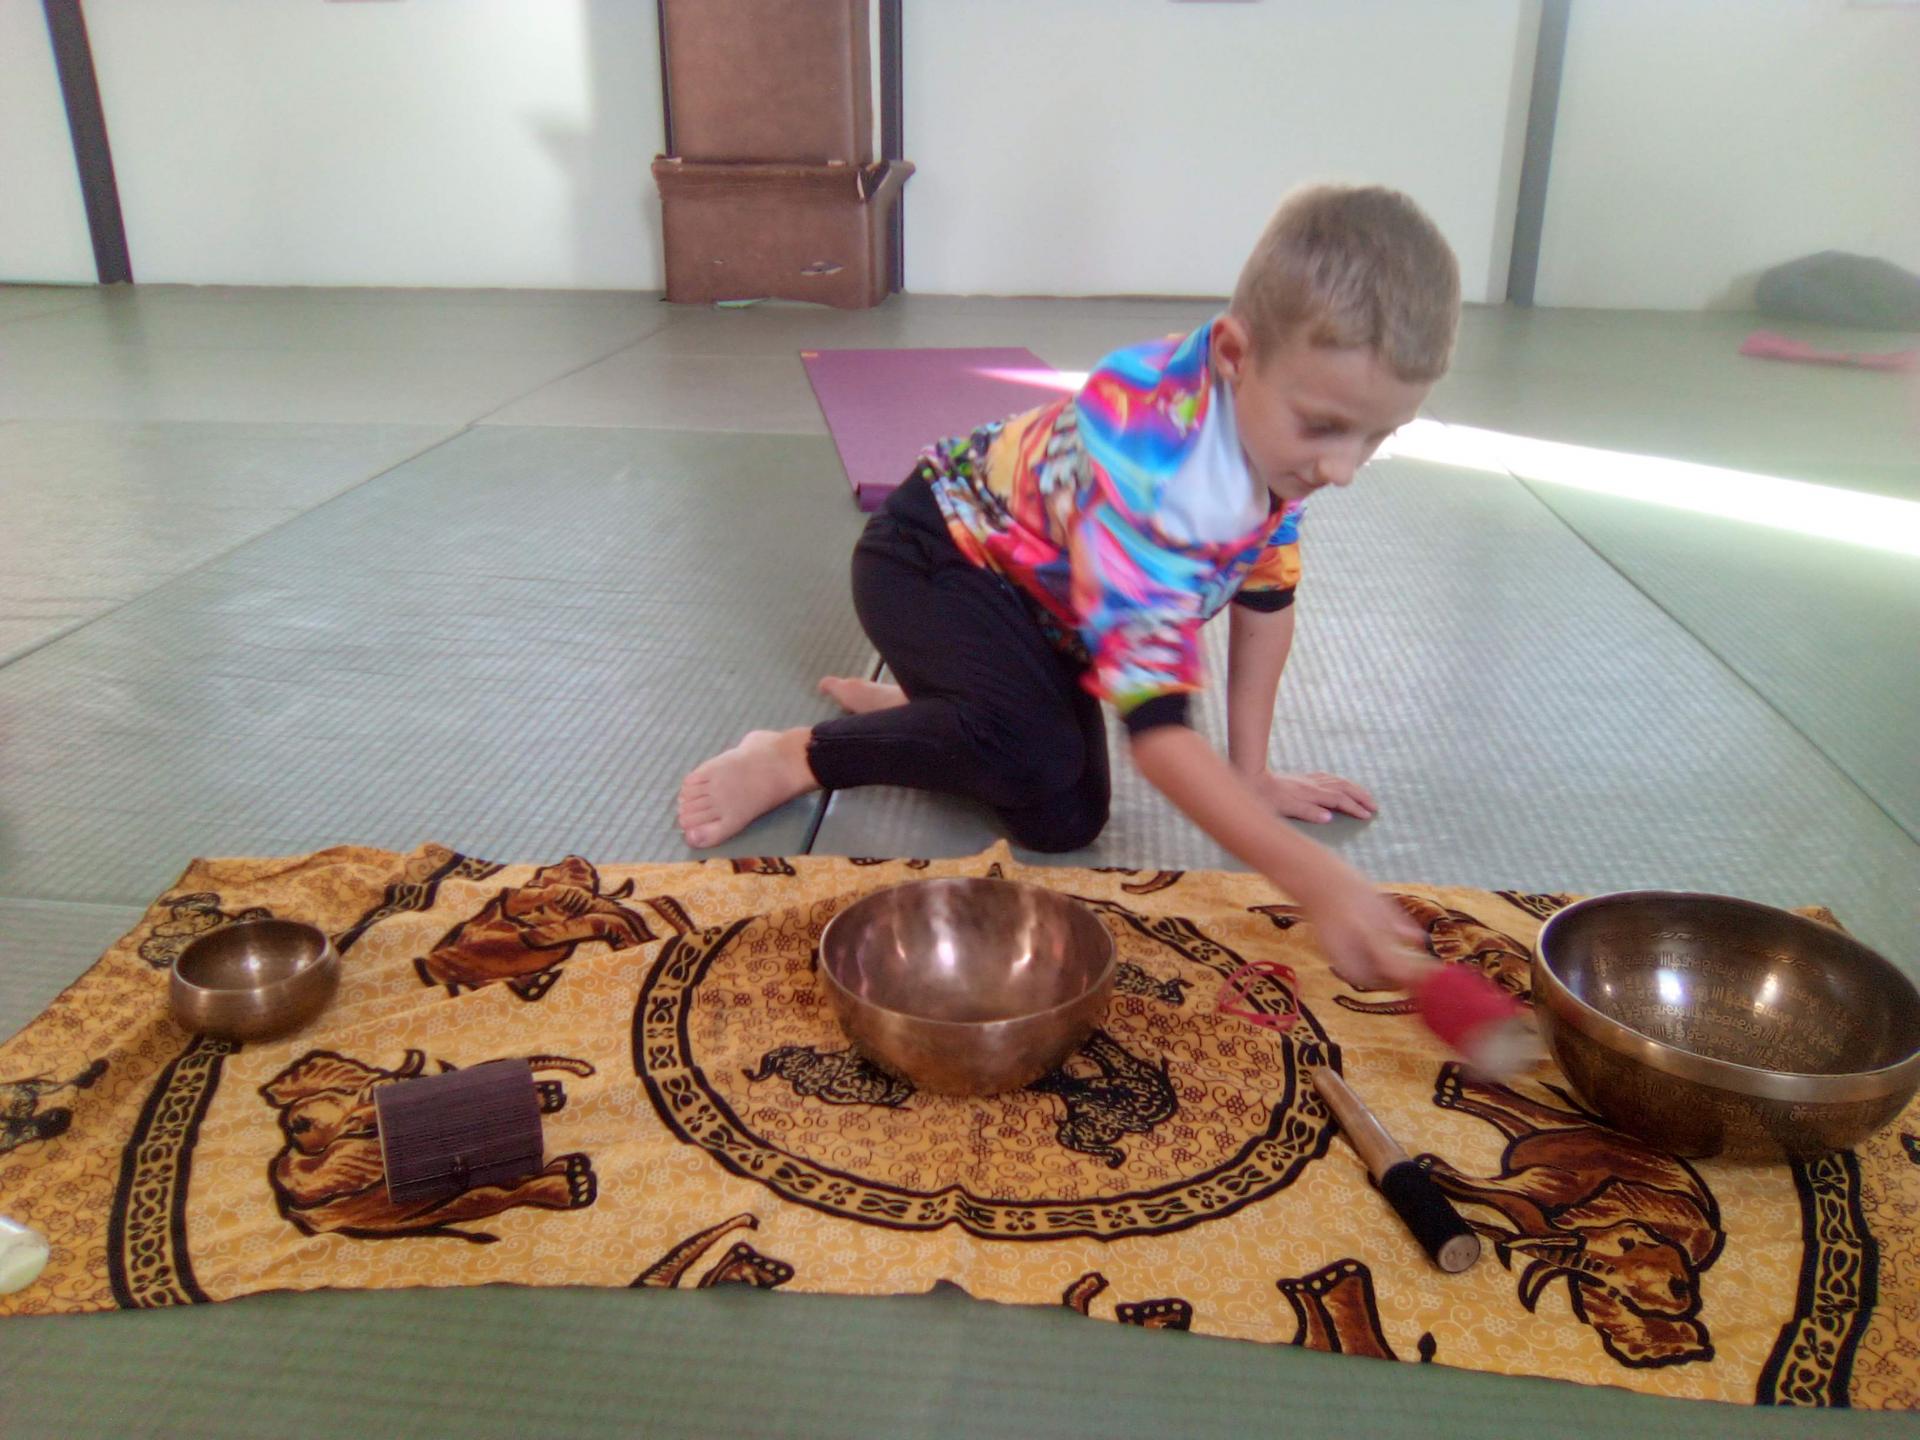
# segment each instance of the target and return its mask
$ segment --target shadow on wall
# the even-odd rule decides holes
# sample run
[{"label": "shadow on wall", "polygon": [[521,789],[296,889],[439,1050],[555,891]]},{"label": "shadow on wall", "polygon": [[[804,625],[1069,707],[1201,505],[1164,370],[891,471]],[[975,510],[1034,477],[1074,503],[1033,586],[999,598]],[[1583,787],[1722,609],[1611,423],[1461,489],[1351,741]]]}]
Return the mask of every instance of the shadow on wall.
[{"label": "shadow on wall", "polygon": [[1705,309],[1715,311],[1753,311],[1756,307],[1756,289],[1763,270],[1753,270],[1731,276],[1722,289],[1708,297],[1704,305]]},{"label": "shadow on wall", "polygon": [[1524,6],[1520,22],[1516,25],[1508,107],[1495,200],[1495,208],[1485,292],[1490,298],[1507,296],[1521,176],[1525,155],[1533,78],[1539,34],[1538,6]]},{"label": "shadow on wall", "polygon": [[660,289],[662,284],[660,204],[650,171],[651,158],[665,148],[655,7],[626,0],[575,0],[583,86],[582,106],[578,115],[537,112],[527,116],[528,128],[567,180],[570,197],[571,283],[581,288]]}]

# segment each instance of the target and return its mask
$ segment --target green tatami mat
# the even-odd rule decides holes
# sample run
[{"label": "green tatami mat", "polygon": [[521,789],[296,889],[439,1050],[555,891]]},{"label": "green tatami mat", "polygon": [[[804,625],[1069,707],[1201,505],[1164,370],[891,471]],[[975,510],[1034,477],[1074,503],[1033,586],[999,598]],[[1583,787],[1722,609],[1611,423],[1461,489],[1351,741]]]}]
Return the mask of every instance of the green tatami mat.
[{"label": "green tatami mat", "polygon": [[[685,855],[672,812],[681,774],[754,723],[809,723],[827,712],[812,688],[819,674],[860,666],[867,651],[846,597],[845,560],[860,525],[826,439],[490,428],[470,432],[0,671],[0,895],[146,904],[196,855],[287,854],[350,841],[405,849],[432,838],[487,857],[657,859]],[[814,809],[799,802],[738,836],[735,853],[801,850]]]},{"label": "green tatami mat", "polygon": [[0,898],[0,1040],[12,1035],[41,1013],[68,984],[141,919],[143,908],[133,906],[77,904]]},{"label": "green tatami mat", "polygon": [[[748,728],[820,718],[814,678],[869,663],[847,596],[847,560],[860,525],[826,439],[491,428],[456,440],[0,670],[0,893],[111,899],[113,906],[0,906],[0,1025],[49,999],[197,854],[305,850],[344,839],[401,847],[429,837],[519,861],[567,848],[630,859],[682,857],[671,811],[680,773]],[[0,1437],[380,1437],[1214,1437],[1871,1437],[1911,1434],[1912,1416],[1746,1410],[1131,1329],[1049,1310],[1008,1310],[948,1294],[871,1302],[774,1293],[490,1290],[268,1296],[217,1307],[0,1323]],[[1786,899],[1830,899],[1850,923],[1911,954],[1915,847],[1783,723],[1511,482],[1403,467],[1317,503],[1308,523],[1300,643],[1282,698],[1275,759],[1349,772],[1377,788],[1381,819],[1336,833],[1380,877],[1533,885],[1700,880]],[[1024,345],[1064,367],[1207,317],[1211,304],[894,298],[869,313],[770,304],[726,311],[661,306],[647,296],[535,297],[481,293],[0,289],[0,415],[462,424],[552,381],[551,404],[582,397],[563,375],[614,349],[631,320],[637,356],[754,356],[780,362],[805,397],[796,351],[810,345]],[[1581,368],[1679,377],[1735,358],[1740,319],[1471,311],[1456,370],[1465,377]],[[985,844],[928,819],[957,808],[917,799],[898,818],[872,793],[839,796],[819,848],[857,854]],[[1115,831],[1138,864],[1203,862],[1209,847],[1126,779]],[[12,327],[112,303],[144,326],[82,321],[33,334],[62,375],[25,377],[3,342]],[[749,370],[698,399],[703,425],[748,428],[765,389]],[[741,852],[799,849],[810,811],[798,804],[740,838]],[[1873,466],[1843,443],[1865,411],[1842,400],[1811,437],[1834,465]],[[674,412],[607,390],[612,412],[668,424]],[[1676,404],[1670,435],[1713,459]],[[1636,449],[1619,425],[1591,434]]]},{"label": "green tatami mat", "polygon": [[1911,376],[1755,358],[1738,354],[1740,342],[1755,329],[1774,330],[1822,347],[1846,351],[1892,351],[1915,343],[1911,335],[1792,322],[1748,313],[1688,313],[1467,308],[1452,371],[1436,387],[1429,409],[1448,422],[1614,451],[1688,460],[1825,483],[1840,483],[1920,499],[1920,422]]},{"label": "green tatami mat", "polygon": [[630,348],[543,387],[487,416],[487,423],[509,425],[620,426],[660,429],[826,435],[826,427],[796,354],[780,356],[661,355]]},{"label": "green tatami mat", "polygon": [[[1378,879],[1537,889],[1698,888],[1783,904],[1829,903],[1862,937],[1920,968],[1913,941],[1920,847],[1732,672],[1604,562],[1520,484],[1508,478],[1395,459],[1376,463],[1349,491],[1316,498],[1305,524],[1298,641],[1283,682],[1271,753],[1276,768],[1339,772],[1368,786],[1382,806],[1375,820],[1308,827]],[[814,847],[819,853],[942,854],[980,848],[990,823],[958,803],[874,789],[835,795]],[[1148,787],[1117,747],[1114,816],[1099,844],[1070,862],[1178,868],[1230,864],[1215,845]],[[1200,721],[1224,745],[1224,625],[1210,626],[1211,690]]]},{"label": "green tatami mat", "polygon": [[[584,362],[663,325],[667,309],[653,292],[143,285],[0,292],[0,320],[36,318],[8,332],[5,346],[36,345],[49,354],[91,351],[105,363],[129,349],[304,352],[408,357],[424,364],[451,353],[488,351]],[[40,305],[21,297],[14,311],[4,302],[12,294],[43,297]],[[35,313],[78,312],[39,320]]]},{"label": "green tatami mat", "polygon": [[[1524,476],[1529,487],[1622,574],[1730,666],[1916,839],[1920,830],[1920,558],[1535,481]],[[1920,496],[1920,466],[1912,490]]]},{"label": "green tatami mat", "polygon": [[449,428],[405,425],[111,424],[98,422],[29,420],[0,423],[0,662],[185,572],[449,436]]},{"label": "green tatami mat", "polygon": [[[94,304],[25,317],[0,325],[0,418],[95,420],[113,422],[183,421],[458,425],[472,420],[627,343],[659,322],[650,300],[623,296],[610,311],[618,324],[547,335],[550,343],[538,343],[539,324],[507,307],[474,307],[462,297],[355,307],[324,292],[221,292],[208,296],[136,289],[114,292]],[[425,310],[428,339],[409,344],[403,317],[410,307]],[[332,344],[305,340],[312,319],[320,336],[346,334]],[[327,322],[318,316],[357,313],[357,322]],[[518,340],[523,325],[533,338]]]},{"label": "green tatami mat", "polygon": [[[1767,327],[1839,351],[1890,351],[1915,342],[1910,335],[1775,320],[1748,314],[1661,315],[1627,312],[1469,310],[1453,374],[1438,387],[1430,408],[1445,422],[1598,448],[1596,475],[1641,455],[1692,460],[1733,469],[1719,478],[1723,503],[1738,508],[1743,473],[1920,502],[1920,397],[1914,376],[1743,357],[1736,348],[1749,331]],[[1920,836],[1920,775],[1909,739],[1920,719],[1920,560],[1551,483],[1556,456],[1510,445],[1516,473],[1602,556],[1738,673],[1906,829]],[[1817,490],[1801,502],[1810,509],[1821,504]]]},{"label": "green tatami mat", "polygon": [[1232,1440],[1271,1435],[1486,1437],[1536,1435],[1577,1440],[1900,1436],[1912,1432],[1910,1415],[1758,1410],[1229,1341],[1094,1321],[1060,1310],[995,1306],[951,1291],[896,1299],[850,1299],[723,1289],[695,1292],[492,1289],[459,1291],[315,1292],[155,1313],[12,1320],[0,1326],[0,1407],[9,1440],[61,1440],[72,1435],[247,1437],[302,1435],[463,1437],[606,1436],[908,1440],[923,1436],[1079,1440],[1100,1435]]},{"label": "green tatami mat", "polygon": [[794,303],[771,302],[741,309],[665,306],[665,323],[632,347],[635,355],[790,356],[809,348],[1028,347],[1057,366],[1083,368],[1113,350],[1163,335],[1188,331],[1217,314],[1224,302],[1216,300],[1088,299],[1054,300],[903,294],[870,311],[843,311]]},{"label": "green tatami mat", "polygon": [[1064,302],[969,300],[911,295],[870,311],[838,311],[812,306],[771,304],[735,310],[667,306],[659,327],[629,347],[522,397],[487,417],[487,423],[600,426],[825,434],[827,430],[798,354],[813,348],[935,347],[1018,344],[1030,346],[1059,366],[1083,369],[1117,347],[1198,326],[1217,312],[1219,302]]},{"label": "green tatami mat", "polygon": [[[1521,381],[1465,375],[1449,378],[1435,394],[1431,410],[1450,423],[1625,454],[1658,456],[1819,483],[1829,482],[1835,465],[1851,466],[1877,477],[1877,487],[1904,498],[1920,498],[1911,485],[1912,471],[1902,472],[1920,443],[1905,420],[1912,407],[1902,377],[1814,369],[1812,385],[1793,384],[1775,396],[1716,391],[1694,377],[1668,377],[1652,372],[1607,377],[1536,375]],[[1837,452],[1827,433],[1849,419],[1855,427]],[[1778,370],[1813,370],[1750,359],[1742,363]],[[1852,385],[1834,392],[1829,383],[1839,375]]]}]

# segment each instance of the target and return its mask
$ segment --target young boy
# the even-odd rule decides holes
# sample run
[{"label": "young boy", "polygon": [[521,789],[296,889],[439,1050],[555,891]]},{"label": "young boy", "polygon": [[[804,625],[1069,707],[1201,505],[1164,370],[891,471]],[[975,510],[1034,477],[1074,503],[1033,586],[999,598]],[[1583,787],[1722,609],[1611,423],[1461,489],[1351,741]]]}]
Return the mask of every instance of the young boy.
[{"label": "young boy", "polygon": [[[1335,969],[1356,985],[1388,984],[1412,974],[1412,925],[1353,868],[1279,818],[1371,817],[1371,796],[1337,777],[1271,775],[1266,758],[1278,682],[1291,643],[1301,505],[1324,485],[1346,486],[1387,435],[1412,418],[1449,361],[1459,314],[1458,264],[1440,233],[1409,199],[1388,189],[1321,186],[1293,193],[1276,212],[1243,270],[1227,311],[1191,336],[1121,350],[1101,363],[1078,394],[932,448],[869,524],[853,555],[853,595],[860,621],[899,685],[829,677],[820,688],[850,713],[812,728],[754,732],[686,777],[678,817],[690,846],[714,846],[776,806],[819,787],[895,784],[968,796],[996,809],[1014,841],[1045,852],[1090,844],[1106,823],[1111,783],[1100,699],[1119,710],[1140,772],[1218,843],[1302,905]],[[1228,759],[1188,725],[1188,697],[1201,688],[1201,626],[1231,601]]]}]

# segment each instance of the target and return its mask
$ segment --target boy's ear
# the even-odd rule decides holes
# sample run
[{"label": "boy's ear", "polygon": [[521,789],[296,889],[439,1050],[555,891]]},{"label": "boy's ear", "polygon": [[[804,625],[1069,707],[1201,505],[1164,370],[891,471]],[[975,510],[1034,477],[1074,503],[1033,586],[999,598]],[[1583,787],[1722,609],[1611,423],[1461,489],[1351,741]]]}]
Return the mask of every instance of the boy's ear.
[{"label": "boy's ear", "polygon": [[1251,335],[1245,324],[1231,313],[1222,315],[1214,321],[1210,338],[1210,358],[1216,374],[1231,384],[1237,384],[1251,364]]}]

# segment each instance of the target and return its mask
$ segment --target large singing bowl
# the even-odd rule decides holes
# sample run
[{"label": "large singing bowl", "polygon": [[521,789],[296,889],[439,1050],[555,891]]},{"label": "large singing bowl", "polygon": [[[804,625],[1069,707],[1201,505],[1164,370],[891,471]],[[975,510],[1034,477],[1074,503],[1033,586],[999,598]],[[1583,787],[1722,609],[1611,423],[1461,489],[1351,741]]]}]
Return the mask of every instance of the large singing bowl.
[{"label": "large singing bowl", "polygon": [[989,1094],[1024,1086],[1052,1069],[1081,1045],[1107,1009],[1118,965],[1111,935],[1087,906],[1049,889],[1004,880],[953,878],[912,882],[875,893],[854,903],[830,921],[820,941],[820,975],[843,1027],[856,1048],[877,1065],[925,1090],[953,1094]]},{"label": "large singing bowl", "polygon": [[1540,932],[1533,978],[1535,1011],[1552,1053],[1574,1088],[1608,1123],[1676,1155],[1748,1159],[1801,1158],[1853,1147],[1899,1116],[1920,1086],[1920,990],[1885,958],[1828,925],[1756,903],[1698,893],[1626,892],[1580,901],[1554,914]]}]

